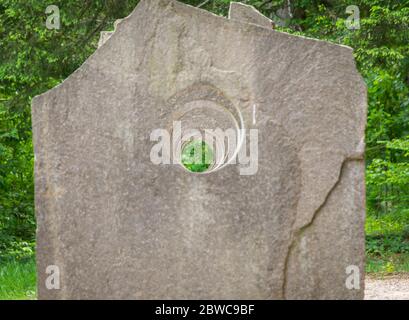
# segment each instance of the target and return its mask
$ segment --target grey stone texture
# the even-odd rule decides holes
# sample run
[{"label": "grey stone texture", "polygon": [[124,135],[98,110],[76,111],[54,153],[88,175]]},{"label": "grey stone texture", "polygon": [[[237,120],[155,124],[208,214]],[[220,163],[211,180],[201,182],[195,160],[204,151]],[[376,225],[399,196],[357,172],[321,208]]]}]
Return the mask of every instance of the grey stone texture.
[{"label": "grey stone texture", "polygon": [[119,19],[115,21],[114,26],[114,31],[104,31],[100,32],[100,38],[98,44],[98,48],[102,46],[104,43],[108,41],[108,40],[112,35],[115,31],[117,26],[122,20],[123,19]]},{"label": "grey stone texture", "polygon": [[[264,19],[253,19],[253,9],[246,15],[232,10],[230,20],[172,0],[142,0],[131,15],[121,21],[112,35],[84,64],[59,86],[34,98],[32,112],[35,155],[35,182],[37,229],[38,293],[40,299],[362,299],[364,291],[364,237],[365,199],[363,154],[367,104],[366,87],[356,68],[351,48],[271,30],[254,24]],[[239,165],[229,165],[219,171],[202,175],[189,173],[179,165],[154,165],[150,159],[152,129],[169,127],[182,105],[201,101],[222,107],[234,105],[243,116],[245,129],[259,129],[259,168],[256,175],[239,175]],[[360,270],[360,289],[346,289],[346,267],[356,265]],[[60,290],[46,289],[47,269],[50,264],[60,268]]]},{"label": "grey stone texture", "polygon": [[252,6],[240,3],[241,2],[231,2],[229,12],[229,19],[239,20],[244,22],[251,23],[268,28],[273,28],[274,24],[272,20],[262,14]]}]

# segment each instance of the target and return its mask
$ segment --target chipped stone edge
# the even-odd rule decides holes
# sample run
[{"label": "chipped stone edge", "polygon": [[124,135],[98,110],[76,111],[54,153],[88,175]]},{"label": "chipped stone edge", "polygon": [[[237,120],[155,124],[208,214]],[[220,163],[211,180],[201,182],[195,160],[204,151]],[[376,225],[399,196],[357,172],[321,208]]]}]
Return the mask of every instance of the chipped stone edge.
[{"label": "chipped stone edge", "polygon": [[[223,20],[226,24],[236,24],[239,28],[245,26],[253,28],[259,33],[262,32],[275,32],[286,36],[289,38],[295,38],[302,39],[330,46],[334,46],[344,48],[350,52],[352,57],[353,49],[349,46],[337,44],[323,40],[316,39],[298,35],[295,35],[288,33],[271,29],[255,24],[244,22],[240,20],[230,19],[226,17],[219,16],[209,11],[173,0],[141,0],[132,12],[118,23],[115,31],[101,48],[106,47],[111,41],[111,39],[115,36],[117,29],[120,33],[121,26],[129,21],[135,13],[143,8],[145,3],[150,2],[161,2],[167,5],[173,6],[177,6],[183,9],[188,9],[192,11],[192,13],[204,14],[215,19]],[[81,66],[59,84],[45,92],[32,98],[32,106],[34,107],[39,104],[39,99],[40,97],[60,88],[67,82],[71,81],[72,77],[83,71],[85,65],[88,65],[89,61],[94,58],[99,49],[96,49],[84,62]]]},{"label": "chipped stone edge", "polygon": [[[232,20],[236,20],[244,22],[250,24],[254,24],[261,27],[268,29],[274,29],[274,21],[269,18],[256,9],[254,6],[245,4],[244,3],[232,1],[230,4],[228,15],[227,19]],[[239,19],[232,18],[231,15],[233,11],[234,7],[244,7],[248,10],[252,11],[262,19],[263,19],[267,22],[269,22],[271,26],[269,27],[257,24],[258,23],[253,23],[244,21]]]}]

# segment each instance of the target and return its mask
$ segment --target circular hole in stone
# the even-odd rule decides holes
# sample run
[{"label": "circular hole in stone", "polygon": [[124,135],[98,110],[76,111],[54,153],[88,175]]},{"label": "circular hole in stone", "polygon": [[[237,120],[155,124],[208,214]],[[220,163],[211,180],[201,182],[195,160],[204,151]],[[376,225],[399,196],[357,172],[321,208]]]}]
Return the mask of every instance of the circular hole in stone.
[{"label": "circular hole in stone", "polygon": [[214,153],[212,149],[205,141],[199,139],[195,139],[187,142],[183,144],[181,154],[181,162],[186,169],[191,172],[198,173],[203,173],[209,170],[213,167],[214,161]]}]

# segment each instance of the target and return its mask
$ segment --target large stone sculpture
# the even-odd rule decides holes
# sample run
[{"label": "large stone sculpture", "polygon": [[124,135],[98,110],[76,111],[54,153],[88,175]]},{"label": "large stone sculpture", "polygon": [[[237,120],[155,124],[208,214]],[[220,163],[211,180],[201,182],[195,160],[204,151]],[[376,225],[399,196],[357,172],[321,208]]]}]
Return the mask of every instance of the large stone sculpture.
[{"label": "large stone sculpture", "polygon": [[[363,297],[365,192],[364,185],[364,135],[366,120],[366,87],[356,68],[351,48],[271,30],[269,19],[260,17],[251,7],[235,4],[231,6],[230,20],[171,0],[142,0],[132,14],[118,23],[115,32],[101,41],[101,47],[76,71],[60,85],[33,100],[33,123],[35,154],[36,207],[38,226],[38,293],[40,299],[299,299],[359,299]],[[175,122],[188,129],[233,128],[240,138],[233,157],[242,152],[257,152],[257,165],[230,162],[230,157],[214,170],[200,174],[189,172],[175,159],[169,164],[152,161],[152,149],[159,142],[152,140],[152,133],[159,128],[167,129],[173,137]],[[250,131],[257,133],[257,149],[251,150]],[[58,287],[48,280],[58,272]],[[347,284],[354,271],[359,283]]]}]

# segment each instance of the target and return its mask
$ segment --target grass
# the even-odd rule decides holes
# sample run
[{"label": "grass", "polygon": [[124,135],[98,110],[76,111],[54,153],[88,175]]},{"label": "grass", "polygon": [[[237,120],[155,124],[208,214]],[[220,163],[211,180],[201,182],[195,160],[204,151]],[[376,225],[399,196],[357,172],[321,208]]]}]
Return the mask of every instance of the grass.
[{"label": "grass", "polygon": [[36,298],[36,274],[35,257],[30,257],[22,259],[8,258],[0,258],[0,300],[30,300]]},{"label": "grass", "polygon": [[[369,213],[367,217],[366,228],[366,272],[375,276],[380,276],[401,273],[409,273],[409,209],[383,214],[375,214]],[[34,253],[33,249],[35,245],[24,243],[24,245],[16,245],[9,253],[7,257],[0,257],[0,300],[11,300],[36,299],[36,271]]]},{"label": "grass", "polygon": [[367,255],[366,266],[366,272],[370,274],[376,274],[383,275],[388,274],[405,273],[409,273],[409,254],[388,254],[381,256]]},{"label": "grass", "polygon": [[384,274],[405,273],[409,273],[409,209],[401,209],[385,214],[380,214],[368,213],[366,224],[366,271],[369,273]]}]

